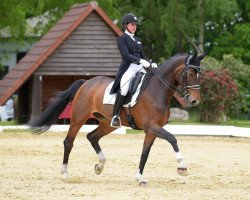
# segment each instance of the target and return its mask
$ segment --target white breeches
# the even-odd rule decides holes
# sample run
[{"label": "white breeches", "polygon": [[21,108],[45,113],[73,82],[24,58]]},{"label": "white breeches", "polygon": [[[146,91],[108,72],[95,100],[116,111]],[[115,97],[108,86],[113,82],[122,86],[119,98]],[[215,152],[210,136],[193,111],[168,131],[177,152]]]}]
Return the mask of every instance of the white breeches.
[{"label": "white breeches", "polygon": [[126,96],[129,90],[129,86],[132,79],[135,75],[136,73],[140,71],[141,72],[146,73],[146,72],[142,65],[141,64],[139,65],[132,63],[131,63],[129,67],[125,73],[123,75],[120,82],[121,95]]}]

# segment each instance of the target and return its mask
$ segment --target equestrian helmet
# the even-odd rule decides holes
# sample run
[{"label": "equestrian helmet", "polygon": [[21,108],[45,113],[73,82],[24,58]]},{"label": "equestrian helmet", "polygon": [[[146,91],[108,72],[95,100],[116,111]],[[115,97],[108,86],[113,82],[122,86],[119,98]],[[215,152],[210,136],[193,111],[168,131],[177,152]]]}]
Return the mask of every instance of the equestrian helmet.
[{"label": "equestrian helmet", "polygon": [[123,25],[134,22],[137,23],[137,18],[134,14],[130,13],[125,14],[122,18],[122,23]]}]

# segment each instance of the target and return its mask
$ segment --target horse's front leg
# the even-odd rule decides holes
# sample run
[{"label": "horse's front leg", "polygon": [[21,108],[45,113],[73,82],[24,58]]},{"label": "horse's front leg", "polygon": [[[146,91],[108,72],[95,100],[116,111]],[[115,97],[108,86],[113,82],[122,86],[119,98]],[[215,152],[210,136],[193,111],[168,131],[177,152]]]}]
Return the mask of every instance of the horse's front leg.
[{"label": "horse's front leg", "polygon": [[177,144],[177,140],[174,135],[173,135],[161,127],[159,126],[153,126],[149,128],[149,131],[158,137],[166,140],[171,144],[175,152],[177,161],[179,165],[177,168],[177,170],[178,174],[183,176],[187,175],[187,168],[186,164]]},{"label": "horse's front leg", "polygon": [[140,161],[139,167],[138,171],[136,175],[136,179],[139,183],[140,186],[145,185],[147,183],[143,176],[142,176],[145,165],[148,158],[149,153],[152,146],[155,140],[156,136],[150,133],[146,133],[144,140],[143,148]]}]

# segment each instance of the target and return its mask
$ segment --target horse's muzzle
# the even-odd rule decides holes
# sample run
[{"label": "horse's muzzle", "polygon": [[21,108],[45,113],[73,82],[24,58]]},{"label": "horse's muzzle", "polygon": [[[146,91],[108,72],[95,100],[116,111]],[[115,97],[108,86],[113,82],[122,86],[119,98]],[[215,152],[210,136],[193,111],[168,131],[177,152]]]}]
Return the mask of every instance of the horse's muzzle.
[{"label": "horse's muzzle", "polygon": [[196,106],[200,103],[199,98],[196,98],[189,94],[190,95],[187,95],[185,99],[189,107],[191,107]]}]

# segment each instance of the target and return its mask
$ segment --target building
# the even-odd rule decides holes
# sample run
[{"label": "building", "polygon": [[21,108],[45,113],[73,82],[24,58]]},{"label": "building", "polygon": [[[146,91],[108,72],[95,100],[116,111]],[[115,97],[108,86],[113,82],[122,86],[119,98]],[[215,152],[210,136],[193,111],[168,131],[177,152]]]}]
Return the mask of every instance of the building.
[{"label": "building", "polygon": [[116,42],[116,38],[122,34],[121,30],[117,27],[107,15],[98,5],[96,1],[91,1],[93,2],[74,5],[57,23],[51,30],[38,41],[9,73],[4,77],[0,83],[0,105],[2,105],[14,94],[18,94],[17,109],[17,115],[18,121],[22,123],[26,122],[31,118],[33,119],[40,116],[42,110],[47,103],[51,95],[56,91],[65,89],[74,81],[80,79],[89,79],[98,75],[102,75],[114,77],[121,60],[120,54],[117,48]]}]

